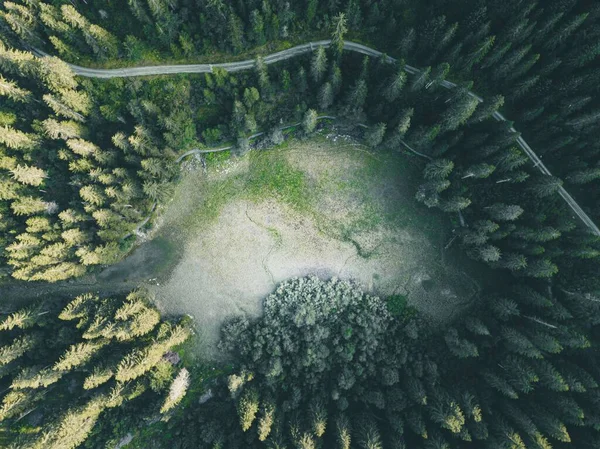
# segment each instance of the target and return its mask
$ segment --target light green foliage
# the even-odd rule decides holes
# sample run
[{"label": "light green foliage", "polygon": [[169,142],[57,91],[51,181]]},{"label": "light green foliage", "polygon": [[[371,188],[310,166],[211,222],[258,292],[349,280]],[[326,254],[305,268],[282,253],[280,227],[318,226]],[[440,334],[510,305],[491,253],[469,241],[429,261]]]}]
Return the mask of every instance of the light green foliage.
[{"label": "light green foliage", "polygon": [[95,366],[91,374],[85,379],[83,386],[85,390],[93,389],[109,381],[113,377],[114,373],[112,369],[108,368],[104,368],[97,366]]},{"label": "light green foliage", "polygon": [[33,309],[27,308],[12,313],[5,318],[0,322],[0,331],[9,331],[15,328],[26,329],[34,325],[36,318],[36,313]]},{"label": "light green foliage", "polygon": [[103,341],[99,341],[96,343],[82,342],[71,346],[61,357],[54,366],[53,369],[58,372],[63,371],[68,371],[76,367],[78,367],[88,362],[99,349],[107,343]]},{"label": "light green foliage", "polygon": [[186,368],[182,368],[174,379],[170,387],[168,395],[163,404],[161,408],[161,413],[165,413],[175,407],[182,400],[186,393],[190,383],[190,376],[189,372]]},{"label": "light green foliage", "polygon": [[[149,383],[155,388],[159,374],[161,386],[156,391],[172,385],[162,411],[171,409],[180,402],[190,383],[190,373],[183,367],[175,378],[171,364],[162,359],[163,355],[188,337],[190,332],[185,324],[162,323],[157,327],[160,315],[149,302],[149,293],[137,289],[125,298],[101,298],[89,294],[81,295],[70,302],[58,313],[53,302],[45,301],[11,314],[0,326],[0,371],[6,367],[10,368],[0,374],[8,387],[0,405],[0,425],[5,439],[19,441],[20,447],[47,449],[75,448],[85,441],[97,421],[105,410],[122,405],[143,393]],[[139,361],[143,366],[127,379],[141,378],[141,382],[122,383],[116,379],[123,377],[122,366],[129,357],[125,354],[137,352],[153,355],[152,361]],[[42,413],[40,422],[24,435],[18,436],[21,428],[20,420],[36,409]],[[153,316],[148,323],[141,325],[150,309]],[[154,366],[158,366],[151,376],[143,375]]]},{"label": "light green foliage", "polygon": [[163,355],[172,347],[182,344],[190,335],[190,330],[183,326],[168,327],[163,337],[142,348],[138,348],[126,354],[118,365],[115,377],[119,382],[125,382],[136,379],[145,374],[149,371],[161,361]]},{"label": "light green foliage", "polygon": [[327,58],[326,53],[324,47],[319,47],[315,53],[312,60],[311,67],[311,76],[316,83],[320,83],[324,76],[327,69]]},{"label": "light green foliage", "polygon": [[36,340],[33,336],[27,335],[18,337],[7,344],[0,346],[0,366],[5,365],[21,357],[28,351],[32,349],[36,343]]},{"label": "light green foliage", "polygon": [[302,123],[302,127],[305,133],[308,134],[312,133],[315,129],[317,124],[317,118],[318,116],[316,111],[312,109],[308,109],[304,115]]},{"label": "light green foliage", "polygon": [[261,411],[261,416],[260,416],[257,428],[258,436],[259,441],[265,441],[271,432],[274,421],[275,415],[275,406],[271,403],[267,403],[262,406]]},{"label": "light green foliage", "polygon": [[251,388],[245,391],[238,403],[237,408],[241,427],[244,432],[249,430],[253,423],[259,410],[259,396],[257,391]]}]

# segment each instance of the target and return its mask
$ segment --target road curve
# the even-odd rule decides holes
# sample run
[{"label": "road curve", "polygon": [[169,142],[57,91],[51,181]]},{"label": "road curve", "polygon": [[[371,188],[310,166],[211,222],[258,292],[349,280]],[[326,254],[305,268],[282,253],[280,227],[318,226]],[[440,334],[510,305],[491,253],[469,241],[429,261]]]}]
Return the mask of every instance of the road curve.
[{"label": "road curve", "polygon": [[[210,73],[215,68],[221,68],[229,72],[234,72],[252,69],[255,65],[255,60],[246,60],[237,62],[208,64],[171,65],[153,66],[115,69],[95,69],[82,67],[77,65],[69,64],[74,73],[80,76],[98,78],[135,77],[139,76],[162,75],[185,73]],[[331,46],[331,40],[321,40],[297,46],[265,56],[264,60],[266,64],[271,64],[305,54],[310,53],[319,47],[327,47]],[[558,191],[559,194],[584,224],[594,234],[600,237],[600,229],[583,210],[565,189],[561,186]],[[523,138],[519,137],[516,142],[543,175],[552,176],[551,173]],[[347,41],[344,44],[344,50],[351,51],[374,57],[381,57],[383,53],[361,44]],[[178,161],[190,154],[223,151],[230,147],[210,150],[193,150],[179,157]],[[421,70],[406,64],[403,69],[410,74],[420,74]],[[455,83],[445,80],[439,84],[448,89],[456,87]],[[508,120],[500,113],[494,112],[493,117],[500,122]],[[480,102],[485,100],[473,92],[468,93]],[[395,58],[386,55],[386,60],[391,63],[396,62]],[[510,130],[516,133],[517,131],[514,127]],[[46,55],[38,51],[37,54]]]}]

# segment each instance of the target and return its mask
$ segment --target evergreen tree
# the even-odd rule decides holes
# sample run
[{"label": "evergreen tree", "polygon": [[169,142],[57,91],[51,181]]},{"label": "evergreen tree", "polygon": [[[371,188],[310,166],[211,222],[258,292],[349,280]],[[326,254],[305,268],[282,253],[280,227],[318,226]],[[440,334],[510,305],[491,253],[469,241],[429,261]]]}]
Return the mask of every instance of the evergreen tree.
[{"label": "evergreen tree", "polygon": [[344,39],[345,35],[348,30],[347,25],[347,19],[345,13],[339,13],[334,19],[333,31],[331,41],[331,46],[334,58],[339,61],[342,55],[344,47]]},{"label": "evergreen tree", "polygon": [[311,65],[311,76],[316,83],[320,83],[327,69],[327,58],[325,48],[320,46],[317,50],[313,57]]},{"label": "evergreen tree", "polygon": [[380,145],[383,140],[386,130],[386,123],[378,123],[370,128],[368,132],[366,133],[365,138],[366,143],[369,147],[374,148]]},{"label": "evergreen tree", "polygon": [[326,110],[333,104],[334,100],[334,94],[332,85],[328,82],[324,83],[319,92],[319,106],[322,110]]},{"label": "evergreen tree", "polygon": [[317,124],[317,114],[316,110],[308,109],[304,115],[302,123],[302,127],[305,133],[308,134],[312,133],[315,129]]}]

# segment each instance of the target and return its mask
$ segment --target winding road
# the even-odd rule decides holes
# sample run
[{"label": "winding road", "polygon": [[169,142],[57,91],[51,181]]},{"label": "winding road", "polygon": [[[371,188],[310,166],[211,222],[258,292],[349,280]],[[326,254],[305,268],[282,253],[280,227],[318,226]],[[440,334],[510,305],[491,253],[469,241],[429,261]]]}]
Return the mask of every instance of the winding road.
[{"label": "winding road", "polygon": [[[214,68],[221,68],[229,72],[234,72],[252,69],[255,65],[255,60],[245,60],[237,62],[210,64],[169,65],[114,69],[99,69],[87,68],[76,65],[68,64],[75,74],[86,77],[99,78],[134,77],[139,76],[164,75],[186,73],[211,73]],[[311,52],[320,47],[329,47],[332,40],[321,40],[297,46],[265,56],[263,61],[267,64],[272,64]],[[561,186],[558,191],[559,194],[582,222],[595,235],[600,236],[600,229],[583,210],[566,190]],[[523,138],[519,137],[516,142],[543,175],[552,176],[551,173]],[[344,50],[351,51],[374,57],[381,57],[383,53],[364,45],[352,42],[344,42]],[[223,151],[232,147],[203,150],[192,150],[180,156],[178,161],[191,154]],[[404,68],[407,73],[415,75],[421,73],[421,70],[406,64]],[[455,83],[445,80],[439,84],[448,89],[456,87]],[[500,113],[496,112],[492,115],[497,121],[504,121],[508,120]],[[480,102],[485,100],[472,92],[468,93]],[[387,62],[394,63],[396,59],[386,55]],[[517,133],[516,129],[512,126],[511,131]],[[41,51],[37,53],[44,55]],[[252,137],[257,137],[260,133]]]}]

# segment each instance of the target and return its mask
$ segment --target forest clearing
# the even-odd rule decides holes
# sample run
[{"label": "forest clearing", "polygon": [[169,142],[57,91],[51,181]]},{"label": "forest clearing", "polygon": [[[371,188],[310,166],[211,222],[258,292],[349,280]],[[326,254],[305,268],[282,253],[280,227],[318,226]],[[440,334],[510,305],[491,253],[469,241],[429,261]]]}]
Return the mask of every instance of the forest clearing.
[{"label": "forest clearing", "polygon": [[477,283],[461,270],[439,258],[451,232],[443,216],[414,208],[411,180],[417,173],[409,160],[395,152],[372,151],[351,137],[322,130],[316,137],[301,141],[293,139],[278,148],[252,152],[243,157],[209,166],[207,173],[197,170],[184,176],[173,201],[165,210],[160,220],[160,233],[172,239],[181,250],[181,258],[169,277],[154,289],[161,309],[170,314],[190,313],[196,320],[204,356],[211,347],[215,352],[222,321],[242,313],[254,318],[260,315],[262,299],[285,279],[315,274],[323,279],[333,277],[356,281],[369,293],[387,296],[399,294],[408,296],[409,304],[435,321],[447,321],[461,310],[478,290]]}]

